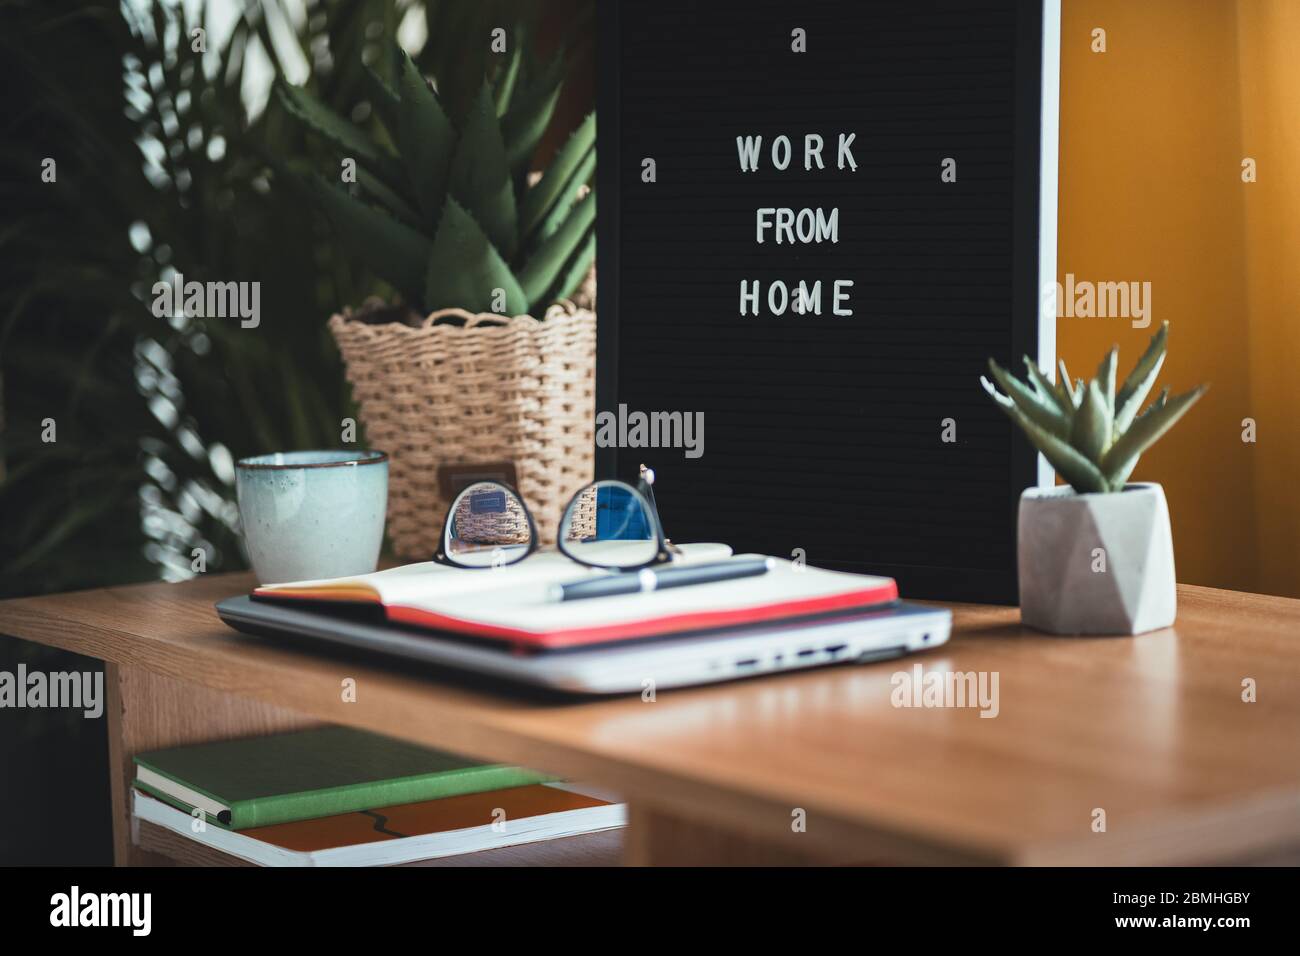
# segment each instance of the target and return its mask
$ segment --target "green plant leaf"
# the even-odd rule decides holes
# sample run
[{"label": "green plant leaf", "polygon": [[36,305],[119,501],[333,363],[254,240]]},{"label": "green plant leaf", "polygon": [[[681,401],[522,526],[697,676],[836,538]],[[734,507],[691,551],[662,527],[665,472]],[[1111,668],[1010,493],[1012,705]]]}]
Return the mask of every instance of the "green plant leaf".
[{"label": "green plant leaf", "polygon": [[390,187],[399,188],[406,179],[400,162],[376,143],[362,131],[301,88],[281,82],[277,86],[277,94],[281,103],[289,114],[330,141],[344,156],[356,159],[359,165],[365,164]]},{"label": "green plant leaf", "polygon": [[981,377],[981,384],[998,405],[1011,419],[1019,425],[1033,446],[1039,450],[1058,473],[1079,493],[1105,492],[1109,490],[1106,479],[1096,466],[1068,444],[1030,419],[1015,402],[1005,395],[1001,395],[987,378]]},{"label": "green plant leaf", "polygon": [[1120,439],[1113,444],[1102,460],[1102,469],[1105,474],[1115,476],[1123,475],[1125,479],[1135,465],[1138,457],[1167,432],[1204,393],[1209,386],[1202,385],[1190,391],[1153,405],[1135,420],[1132,425]]},{"label": "green plant leaf", "polygon": [[1111,442],[1112,420],[1102,387],[1094,380],[1088,384],[1079,408],[1073,418],[1069,439],[1070,445],[1089,461],[1099,465]]},{"label": "green plant leaf", "polygon": [[[356,187],[369,200],[374,202],[395,218],[418,231],[422,225],[422,220],[410,200],[370,173],[366,167],[358,165],[356,169]],[[287,182],[301,194],[311,197],[301,186],[304,181],[316,178],[310,162],[306,159],[296,158],[284,163],[270,156],[267,161],[278,174],[283,174]],[[342,185],[343,191],[357,198],[353,189]]]},{"label": "green plant leaf", "polygon": [[[1142,404],[1153,385],[1162,367],[1165,357],[1165,351],[1162,344],[1159,354],[1155,356],[1154,361],[1146,361],[1146,355],[1126,381],[1118,399],[1115,427],[1117,437],[1129,428]],[[1140,381],[1134,381],[1134,375],[1138,374],[1139,370],[1145,370],[1145,375]]]},{"label": "green plant leaf", "polygon": [[1044,399],[1040,398],[1034,390],[1000,367],[991,357],[988,363],[991,374],[1005,393],[1019,408],[1042,428],[1063,439],[1069,434],[1069,421],[1054,403],[1049,405]]},{"label": "green plant leaf", "polygon": [[447,190],[456,135],[436,96],[407,54],[399,50],[397,54],[400,106],[398,139],[409,178],[421,212],[432,230],[442,210]]},{"label": "green plant leaf", "polygon": [[515,253],[518,241],[515,196],[506,157],[504,143],[488,85],[484,82],[468,110],[461,136],[452,159],[448,188],[451,195],[471,214],[506,261],[510,261]]},{"label": "green plant leaf", "polygon": [[[1099,366],[1096,378],[1107,412],[1108,422],[1113,423],[1116,404],[1116,374],[1118,354],[1118,345],[1109,350]],[[1109,431],[1107,437],[1107,445],[1110,441]]]},{"label": "green plant leaf", "polygon": [[363,64],[363,75],[369,100],[376,115],[392,137],[397,138],[400,128],[401,102],[397,93],[385,78],[371,66]]},{"label": "green plant leaf", "polygon": [[357,169],[357,183],[366,194],[397,219],[417,230],[421,229],[423,225],[422,217],[413,207],[409,200],[389,187],[381,180],[374,176],[364,167],[359,165]]},{"label": "green plant leaf", "polygon": [[495,109],[498,117],[504,116],[508,109],[520,74],[524,50],[527,44],[527,36],[526,23],[522,22],[516,26],[510,53],[495,82],[493,93]]},{"label": "green plant leaf", "polygon": [[[1132,456],[1129,460],[1118,465],[1109,475],[1108,479],[1116,490],[1122,489],[1127,482],[1140,457],[1140,453]],[[1166,405],[1170,391],[1167,385],[1143,414],[1147,414]]]},{"label": "green plant leaf", "polygon": [[[545,216],[533,235],[531,240],[535,243],[544,241],[557,231],[564,221],[572,212],[573,208],[583,197],[580,193],[580,187],[591,180],[597,165],[596,153],[593,147],[571,179],[574,186],[572,193],[564,193]],[[595,186],[591,184],[590,191],[594,194]]]},{"label": "green plant leaf", "polygon": [[1049,382],[1033,360],[1027,355],[1023,357],[1029,380],[1038,394],[1046,401],[1068,418],[1072,415],[1074,409],[1072,404],[1062,404],[1062,397],[1056,386]]},{"label": "green plant leaf", "polygon": [[568,297],[581,286],[586,277],[595,258],[596,246],[596,233],[594,222],[587,230],[584,238],[545,296],[545,301],[549,302]]},{"label": "green plant leaf", "polygon": [[564,71],[563,51],[559,51],[533,83],[516,93],[510,107],[502,118],[502,129],[510,167],[515,177],[526,173],[533,153],[550,122],[563,83]]},{"label": "green plant leaf", "polygon": [[426,268],[432,248],[430,241],[418,231],[398,221],[386,213],[348,195],[342,188],[329,185],[317,176],[304,179],[290,178],[304,186],[316,207],[328,217],[338,240],[355,256],[368,264],[375,274],[389,282],[413,303],[423,285]]},{"label": "green plant leaf", "polygon": [[535,306],[542,304],[545,295],[555,284],[568,262],[582,243],[589,227],[594,223],[596,211],[596,197],[593,191],[578,203],[571,214],[554,234],[540,244],[519,273],[520,284],[530,303]]},{"label": "green plant leaf", "polygon": [[462,308],[472,312],[493,312],[495,289],[505,291],[505,315],[528,313],[529,302],[518,281],[479,225],[453,197],[448,196],[428,260],[424,304],[430,310],[452,307]]},{"label": "green plant leaf", "polygon": [[1117,397],[1117,407],[1121,408],[1126,405],[1144,381],[1151,377],[1151,368],[1157,368],[1163,360],[1166,351],[1168,332],[1168,324],[1166,320],[1152,337],[1147,348],[1120,388]]},{"label": "green plant leaf", "polygon": [[[491,30],[498,26],[505,28],[511,27],[519,12],[508,10],[495,0],[425,0],[427,39],[419,55],[420,66],[428,73],[437,78],[439,97],[448,115],[458,127],[464,111],[477,93],[478,88],[489,71],[489,59],[496,57],[491,52]],[[508,42],[513,42],[514,36],[510,34]]]},{"label": "green plant leaf", "polygon": [[595,164],[596,117],[593,111],[582,122],[557,152],[541,180],[527,192],[520,212],[520,233],[530,237],[552,210],[560,208],[566,213],[577,200],[578,187],[589,178]]},{"label": "green plant leaf", "polygon": [[1058,360],[1059,374],[1058,389],[1064,398],[1068,400],[1070,409],[1077,409],[1081,395],[1077,394],[1075,390],[1063,359]]}]

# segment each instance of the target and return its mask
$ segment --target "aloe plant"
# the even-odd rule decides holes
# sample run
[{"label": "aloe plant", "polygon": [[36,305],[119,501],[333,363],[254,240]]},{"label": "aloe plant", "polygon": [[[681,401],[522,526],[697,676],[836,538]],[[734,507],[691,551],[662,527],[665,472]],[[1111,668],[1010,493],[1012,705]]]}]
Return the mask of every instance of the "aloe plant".
[{"label": "aloe plant", "polygon": [[1052,384],[1032,360],[1026,355],[1027,382],[1016,378],[990,359],[989,371],[1005,394],[1000,393],[988,378],[981,376],[982,386],[1077,493],[1101,493],[1122,490],[1142,453],[1167,432],[1206,391],[1206,384],[1170,399],[1167,386],[1146,409],[1138,412],[1151,389],[1166,357],[1168,322],[1157,331],[1134,369],[1117,389],[1118,346],[1111,347],[1092,381],[1076,380],[1072,386],[1064,361],[1059,362],[1060,380]]},{"label": "aloe plant", "polygon": [[529,161],[552,116],[563,78],[562,55],[540,70],[533,66],[517,36],[514,51],[492,81],[485,77],[478,92],[455,125],[440,98],[404,51],[397,49],[395,82],[363,66],[371,91],[370,105],[388,137],[372,136],[331,110],[303,89],[281,84],[277,92],[288,113],[333,144],[340,158],[356,160],[356,187],[329,184],[318,172],[295,170],[312,203],[328,217],[340,242],[417,308],[459,307],[473,312],[542,313],[548,303],[572,293],[582,282],[595,256],[595,191],[579,198],[580,187],[589,183],[595,168],[595,115],[590,113],[564,143],[539,181],[529,186]]}]

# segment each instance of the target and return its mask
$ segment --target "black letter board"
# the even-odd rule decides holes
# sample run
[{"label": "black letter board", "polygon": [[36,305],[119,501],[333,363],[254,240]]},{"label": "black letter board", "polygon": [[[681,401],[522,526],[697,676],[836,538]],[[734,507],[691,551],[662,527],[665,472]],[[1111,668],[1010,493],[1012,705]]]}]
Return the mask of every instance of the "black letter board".
[{"label": "black letter board", "polygon": [[[1056,165],[1059,4],[1010,0],[793,3],[769,0],[600,3],[599,108],[600,270],[597,411],[704,413],[703,455],[688,459],[685,448],[597,447],[598,474],[627,476],[641,460],[657,469],[657,498],[668,536],[684,541],[722,540],[741,550],[801,558],[811,565],[895,575],[905,596],[1015,602],[1015,505],[1023,487],[1051,481],[1051,474],[978,386],[988,356],[1019,370],[1021,353],[1054,365],[1054,323],[1040,320],[1040,288],[1055,281]],[[762,139],[743,161],[736,137]]]}]

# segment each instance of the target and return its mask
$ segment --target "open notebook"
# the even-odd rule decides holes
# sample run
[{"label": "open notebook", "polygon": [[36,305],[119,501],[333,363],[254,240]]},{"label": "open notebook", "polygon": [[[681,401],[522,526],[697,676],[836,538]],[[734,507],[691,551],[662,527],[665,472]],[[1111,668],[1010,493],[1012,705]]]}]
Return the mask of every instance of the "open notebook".
[{"label": "open notebook", "polygon": [[[773,558],[773,569],[762,576],[622,596],[563,602],[550,600],[552,586],[612,572],[586,568],[557,553],[541,552],[518,564],[495,569],[461,569],[425,562],[349,578],[262,586],[253,593],[256,599],[320,602],[356,602],[381,605],[388,620],[449,633],[499,641],[531,649],[565,648],[785,620],[876,606],[896,600],[899,594],[892,578],[828,571]],[[682,545],[684,562],[717,561],[731,554],[724,544]]]}]

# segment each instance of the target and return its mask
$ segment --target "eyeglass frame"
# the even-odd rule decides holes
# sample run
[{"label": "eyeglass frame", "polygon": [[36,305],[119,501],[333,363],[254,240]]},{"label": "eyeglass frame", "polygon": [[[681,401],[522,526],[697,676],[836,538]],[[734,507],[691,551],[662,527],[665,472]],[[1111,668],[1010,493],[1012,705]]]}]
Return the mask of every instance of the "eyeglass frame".
[{"label": "eyeglass frame", "polygon": [[[665,535],[653,492],[654,471],[641,464],[638,487],[617,479],[596,479],[582,486],[571,496],[562,513],[557,528],[556,540],[557,550],[572,561],[586,567],[615,571],[635,571],[670,562],[679,551]],[[437,549],[431,560],[441,565],[466,570],[493,569],[513,565],[524,561],[539,549],[537,525],[526,501],[516,488],[507,482],[492,479],[474,483],[461,490],[452,500],[445,515]],[[656,544],[655,555],[648,560],[636,565],[609,565],[583,560],[565,549],[562,534],[566,521],[574,504],[584,493],[601,485],[610,483],[620,485],[638,495],[648,506]],[[489,484],[498,486],[510,492],[523,510],[529,531],[529,543],[526,550],[521,556],[500,564],[480,565],[466,565],[455,562],[446,552],[446,544],[457,503],[475,484]]]}]

